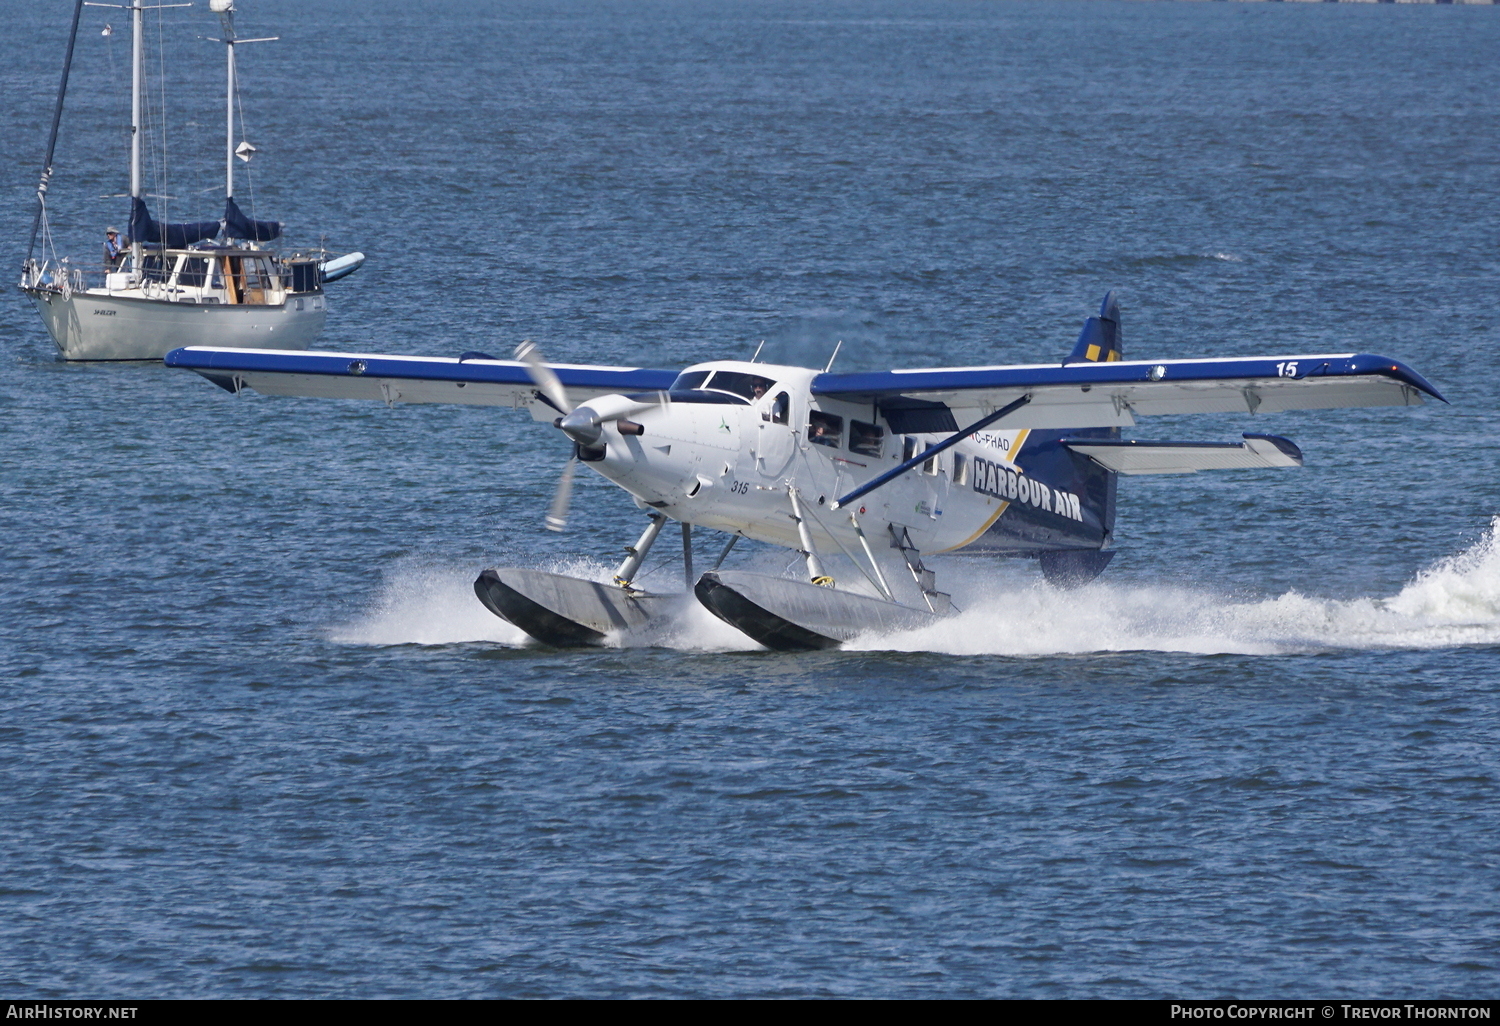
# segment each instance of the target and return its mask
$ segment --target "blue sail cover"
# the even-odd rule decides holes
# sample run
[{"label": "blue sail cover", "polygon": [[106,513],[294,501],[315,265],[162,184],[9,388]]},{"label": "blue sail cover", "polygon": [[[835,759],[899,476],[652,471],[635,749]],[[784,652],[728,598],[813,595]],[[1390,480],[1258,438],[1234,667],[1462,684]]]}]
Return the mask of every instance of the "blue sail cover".
[{"label": "blue sail cover", "polygon": [[224,223],[226,235],[232,238],[245,239],[262,242],[276,239],[281,234],[282,222],[254,220],[246,216],[230,196],[226,200]]},{"label": "blue sail cover", "polygon": [[181,248],[218,235],[220,222],[161,223],[151,218],[145,202],[138,197],[133,199],[130,227],[130,237],[134,240],[149,244],[164,244],[169,247]]}]

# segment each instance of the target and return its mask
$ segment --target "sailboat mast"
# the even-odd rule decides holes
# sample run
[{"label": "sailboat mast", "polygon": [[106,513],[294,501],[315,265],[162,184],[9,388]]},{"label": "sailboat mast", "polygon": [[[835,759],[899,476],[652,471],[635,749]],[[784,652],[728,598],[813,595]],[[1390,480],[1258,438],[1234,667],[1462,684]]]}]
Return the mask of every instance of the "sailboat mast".
[{"label": "sailboat mast", "polygon": [[[141,0],[134,0],[131,7],[132,17],[132,97],[130,187],[133,211],[137,202],[141,200],[141,122],[143,55],[143,8]],[[142,242],[139,238],[131,237],[132,268],[138,271],[141,264],[142,254]]]},{"label": "sailboat mast", "polygon": [[226,180],[225,189],[226,199],[233,198],[234,188],[234,102],[236,79],[235,43],[233,21],[233,3],[223,6],[221,11],[225,34],[227,61],[226,124]]},{"label": "sailboat mast", "polygon": [[53,163],[61,116],[68,83],[82,7],[85,0],[76,0],[64,64],[50,131],[45,159],[37,191],[38,202],[28,247],[27,258],[28,265],[33,256],[36,239],[45,210],[45,197],[53,167]]}]

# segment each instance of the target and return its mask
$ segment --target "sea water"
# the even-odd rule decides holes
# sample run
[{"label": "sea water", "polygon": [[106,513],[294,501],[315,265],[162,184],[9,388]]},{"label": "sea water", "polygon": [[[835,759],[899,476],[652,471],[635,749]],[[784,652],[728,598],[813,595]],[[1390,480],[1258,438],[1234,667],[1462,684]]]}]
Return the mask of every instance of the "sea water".
[{"label": "sea water", "polygon": [[[818,362],[841,340],[838,369],[1058,360],[1108,288],[1120,289],[1129,358],[1369,351],[1409,361],[1452,406],[1142,420],[1132,437],[1219,440],[1270,430],[1303,447],[1305,469],[1123,480],[1114,565],[1093,585],[1059,593],[1026,561],[932,560],[963,612],[945,623],[809,655],[762,652],[690,602],[671,630],[574,652],[536,647],[473,598],[473,576],[497,563],[606,575],[643,524],[623,492],[581,473],[566,534],[541,529],[566,446],[514,411],[230,396],[194,375],[146,366],[64,366],[20,295],[0,306],[0,682],[0,991],[19,997],[540,996],[1484,997],[1499,984],[1500,486],[1497,482],[1500,13],[1490,7],[1072,2],[244,3],[239,31],[280,40],[241,49],[245,138],[260,148],[235,188],[247,213],[286,221],[291,243],[369,254],[361,272],[330,287],[329,349],[445,355],[534,341],[554,360],[668,367],[755,351]],[[127,211],[128,39],[120,12],[87,8],[48,201],[57,247],[87,262]],[[218,20],[195,8],[150,14],[149,201],[157,217],[214,218],[223,202]],[[67,6],[3,1],[2,264],[20,270],[66,31]],[[680,588],[675,538],[647,563],[644,585]],[[731,560],[779,572],[790,554],[743,544]]]}]

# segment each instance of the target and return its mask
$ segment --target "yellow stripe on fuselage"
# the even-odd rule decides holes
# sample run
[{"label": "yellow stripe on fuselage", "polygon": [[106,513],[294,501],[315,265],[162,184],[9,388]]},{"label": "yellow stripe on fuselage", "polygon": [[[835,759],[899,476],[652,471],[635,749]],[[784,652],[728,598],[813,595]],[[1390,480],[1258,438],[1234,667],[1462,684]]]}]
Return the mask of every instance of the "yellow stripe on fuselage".
[{"label": "yellow stripe on fuselage", "polygon": [[1010,504],[1009,500],[1003,500],[995,512],[978,531],[957,545],[938,551],[942,552],[955,551],[963,548],[974,542],[986,532],[998,519]]},{"label": "yellow stripe on fuselage", "polygon": [[[990,529],[1010,504],[1010,500],[1003,500],[993,515],[989,517],[982,527],[972,535],[957,545],[938,551],[942,552],[955,551],[971,544]],[[1031,429],[1021,429],[1012,443],[1011,447],[1006,456],[1006,461],[1019,469],[1014,459],[1019,453]]]}]

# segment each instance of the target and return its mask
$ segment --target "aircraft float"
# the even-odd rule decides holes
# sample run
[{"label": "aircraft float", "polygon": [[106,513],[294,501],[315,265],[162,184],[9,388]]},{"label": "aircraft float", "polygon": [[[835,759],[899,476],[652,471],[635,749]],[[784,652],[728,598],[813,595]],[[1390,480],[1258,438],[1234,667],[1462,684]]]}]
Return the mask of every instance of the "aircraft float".
[{"label": "aircraft float", "polygon": [[[575,468],[580,463],[622,488],[645,514],[647,524],[609,584],[524,568],[486,568],[475,582],[476,595],[491,611],[547,645],[587,645],[679,610],[682,596],[640,590],[633,580],[669,519],[681,524],[686,585],[711,612],[766,648],[796,650],[834,647],[865,632],[918,627],[956,612],[923,557],[952,551],[1037,559],[1046,581],[1064,587],[1089,582],[1111,562],[1118,476],[1302,465],[1302,453],[1288,438],[1250,432],[1231,442],[1125,440],[1120,431],[1144,416],[1414,405],[1442,396],[1421,375],[1395,359],[1358,353],[1151,361],[1123,360],[1118,302],[1110,292],[1062,363],[847,373],[724,359],[672,370],[545,363],[529,342],[508,361],[471,351],[456,358],[201,347],[173,349],[164,363],[196,372],[235,394],[248,387],[265,394],[512,407],[556,428],[572,448],[545,526],[563,529]],[[806,569],[801,579],[720,568],[731,547],[741,537],[797,551]],[[730,536],[714,568],[696,576],[690,546],[694,526]],[[853,577],[835,581],[831,560],[853,564]]]}]

